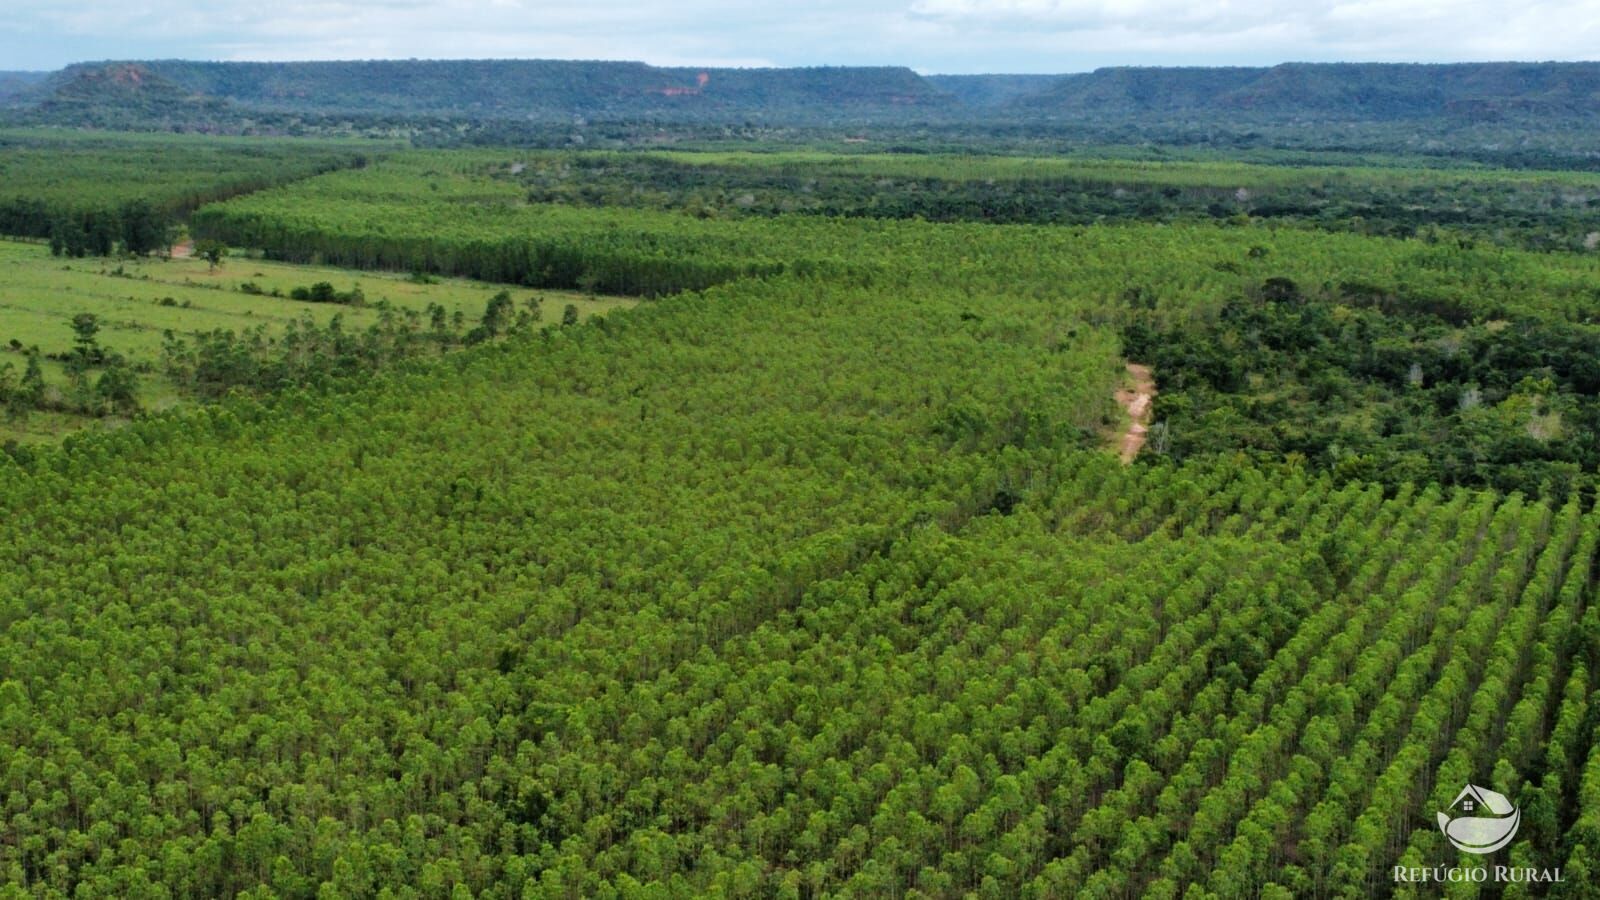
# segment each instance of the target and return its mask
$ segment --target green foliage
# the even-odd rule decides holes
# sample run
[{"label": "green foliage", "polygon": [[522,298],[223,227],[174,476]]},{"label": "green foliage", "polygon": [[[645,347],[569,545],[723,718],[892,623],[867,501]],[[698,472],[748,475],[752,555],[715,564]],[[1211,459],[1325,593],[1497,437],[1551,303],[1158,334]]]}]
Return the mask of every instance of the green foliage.
[{"label": "green foliage", "polygon": [[169,247],[175,221],[203,204],[341,167],[365,164],[367,157],[349,146],[326,143],[273,140],[235,141],[214,138],[156,137],[0,130],[0,234],[49,239],[57,256],[109,255],[118,243],[130,254],[141,255]]},{"label": "green foliage", "polygon": [[99,400],[114,413],[126,415],[138,412],[140,407],[138,398],[139,390],[139,379],[132,367],[120,357],[116,357],[108,362],[95,385],[95,391]]},{"label": "green foliage", "polygon": [[[1526,806],[1528,834],[1508,858],[1594,872],[1600,807],[1592,672],[1600,671],[1600,614],[1593,602],[1600,520],[1584,492],[1511,493],[1451,487],[1426,463],[1383,485],[1344,455],[1319,460],[1276,443],[1291,415],[1255,416],[1267,367],[1291,373],[1289,412],[1336,421],[1364,397],[1420,417],[1373,434],[1376,448],[1424,420],[1496,447],[1517,425],[1593,393],[1594,258],[1216,221],[1063,227],[814,215],[701,218],[689,209],[530,204],[504,153],[413,154],[203,209],[197,232],[293,260],[317,257],[402,272],[493,273],[524,285],[619,286],[661,299],[615,315],[535,329],[538,304],[495,292],[474,322],[438,303],[355,329],[341,319],[166,339],[168,377],[216,403],[0,459],[0,879],[42,896],[319,896],[1367,896],[1392,890],[1392,865],[1453,860],[1431,817],[1464,783],[1489,781]],[[1173,459],[1125,467],[1101,446],[1128,351],[1157,364]],[[1448,373],[1477,399],[1448,410],[1426,396]],[[1261,441],[1255,454],[1194,447],[1243,437]],[[1552,463],[1589,466],[1581,438]]]},{"label": "green foliage", "polygon": [[[66,892],[127,877],[135,866],[208,895],[272,884],[280,855],[308,879],[356,891],[428,883],[510,893],[564,868],[580,885],[594,878],[577,861],[638,846],[641,879],[685,877],[674,831],[711,810],[671,805],[609,826],[582,810],[611,753],[563,752],[561,733],[610,738],[612,712],[581,709],[598,684],[641,684],[706,664],[702,648],[740,640],[801,604],[811,585],[888,549],[900,536],[968,520],[1006,484],[1015,492],[1063,446],[1091,440],[1081,428],[1104,408],[1113,339],[1085,332],[1071,351],[1039,353],[1059,321],[1051,305],[1013,298],[1014,332],[1001,336],[951,328],[967,298],[954,289],[895,300],[862,288],[791,280],[663,301],[647,314],[484,347],[413,372],[397,371],[352,393],[289,393],[265,407],[236,398],[197,415],[157,417],[71,444],[29,471],[6,471],[5,512],[0,541],[6,561],[53,546],[49,575],[4,566],[7,599],[48,618],[67,611],[42,599],[71,594],[97,645],[80,657],[41,646],[28,655],[6,651],[3,677],[20,683],[33,718],[87,723],[73,770],[39,767],[51,752],[33,727],[6,732],[6,770],[65,792],[72,777],[108,799],[80,824],[71,805],[7,819],[29,849],[0,850],[9,878]],[[92,551],[85,530],[115,527],[273,551],[219,552],[159,588],[163,601],[115,602],[105,570],[167,570],[191,555],[173,541],[162,550]],[[630,742],[671,734],[677,760],[712,760],[723,704],[686,693],[705,712],[625,725]],[[115,856],[91,854],[114,812],[148,794],[170,805]],[[763,867],[718,842],[682,890],[697,893],[718,878],[766,880]],[[930,426],[947,402],[994,410],[992,427],[958,450]],[[66,696],[44,689],[84,662],[117,664],[103,689]],[[114,526],[115,512],[180,482],[185,499],[168,512]],[[551,667],[569,628],[590,662]],[[119,743],[113,706],[145,723],[140,740]],[[297,657],[305,676],[290,684],[273,675]],[[284,507],[279,487],[288,484],[313,506]],[[33,849],[33,834],[83,835]],[[259,771],[273,787],[263,792],[234,769]],[[77,466],[106,452],[128,465]],[[453,641],[424,620],[467,629]],[[558,848],[589,830],[598,844]],[[235,692],[262,698],[246,716]],[[110,625],[123,609],[147,624]],[[755,798],[728,796],[738,817]],[[154,869],[180,853],[185,865]]]},{"label": "green foliage", "polygon": [[1086,224],[1125,221],[1226,221],[1244,217],[1329,230],[1440,240],[1486,240],[1544,249],[1592,249],[1593,211],[1600,182],[1591,175],[1460,169],[1444,171],[1400,167],[1250,164],[1232,160],[1198,162],[1014,156],[781,153],[546,153],[528,154],[507,168],[482,167],[493,178],[527,186],[529,202],[681,210],[698,217],[718,218],[799,214],[1017,223]]},{"label": "green foliage", "polygon": [[71,323],[74,334],[74,354],[88,364],[96,364],[104,357],[97,341],[97,335],[100,329],[99,318],[92,313],[85,312],[74,315]]},{"label": "green foliage", "polygon": [[290,300],[321,303],[334,303],[359,306],[365,302],[365,296],[359,286],[347,291],[338,291],[331,282],[315,282],[308,287],[300,286],[292,288],[289,293]]},{"label": "green foliage", "polygon": [[843,116],[909,118],[912,111],[949,106],[951,100],[906,67],[728,68],[667,68],[629,62],[542,60],[395,60],[271,63],[161,61],[74,64],[55,76],[42,98],[43,108],[55,118],[76,121],[118,111],[137,119],[188,122],[242,115],[314,114],[439,116],[470,112],[473,118],[570,121],[575,112],[594,118],[644,117],[659,120],[722,122],[742,118],[818,121]]},{"label": "green foliage", "polygon": [[30,405],[37,405],[42,402],[45,390],[42,368],[38,352],[30,352],[27,356],[26,367],[20,381],[18,391],[16,395]]},{"label": "green foliage", "polygon": [[116,217],[121,227],[121,242],[124,251],[131,255],[143,255],[170,247],[175,229],[169,213],[159,208],[148,199],[138,198],[128,202],[121,207]]},{"label": "green foliage", "polygon": [[1124,344],[1131,357],[1153,364],[1163,387],[1154,412],[1173,433],[1168,452],[1175,457],[1244,451],[1270,459],[1290,454],[1362,481],[1464,484],[1563,498],[1571,490],[1594,491],[1593,473],[1600,464],[1600,330],[1591,325],[1548,319],[1529,308],[1515,318],[1472,321],[1472,310],[1464,305],[1386,297],[1366,286],[1344,285],[1330,293],[1310,299],[1289,279],[1274,276],[1248,295],[1225,302],[1214,320],[1155,329],[1138,320],[1124,330]]},{"label": "green foliage", "polygon": [[[228,247],[223,243],[211,240],[203,240],[195,242],[194,253],[197,257],[204,259],[208,262],[210,270],[214,272],[228,254]],[[241,290],[246,289],[241,285]]]}]

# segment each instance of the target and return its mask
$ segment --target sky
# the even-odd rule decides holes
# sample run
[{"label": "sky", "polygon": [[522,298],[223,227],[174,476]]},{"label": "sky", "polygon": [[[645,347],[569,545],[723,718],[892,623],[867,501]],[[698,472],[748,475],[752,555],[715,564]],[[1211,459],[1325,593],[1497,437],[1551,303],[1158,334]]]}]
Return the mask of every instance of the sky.
[{"label": "sky", "polygon": [[587,0],[583,3],[505,0],[210,0],[206,4],[161,0],[0,0],[0,70],[55,69],[71,62],[110,59],[294,60],[400,58],[540,58],[640,60],[659,65],[754,66],[837,65],[908,65],[923,73],[1076,72],[1108,65],[1267,65],[1288,61],[1463,61],[1600,59],[1600,0],[1025,0],[819,0],[815,2],[729,2],[725,0]]}]

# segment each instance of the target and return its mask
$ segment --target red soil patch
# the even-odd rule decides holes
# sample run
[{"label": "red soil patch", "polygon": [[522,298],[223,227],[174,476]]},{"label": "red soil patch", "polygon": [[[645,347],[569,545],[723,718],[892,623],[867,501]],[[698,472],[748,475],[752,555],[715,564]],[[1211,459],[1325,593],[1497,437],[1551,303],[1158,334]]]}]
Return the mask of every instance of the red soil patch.
[{"label": "red soil patch", "polygon": [[1117,403],[1124,409],[1129,419],[1129,424],[1118,440],[1119,455],[1124,463],[1130,463],[1142,448],[1146,440],[1153,399],[1156,393],[1156,386],[1149,366],[1130,362],[1126,366],[1126,370],[1133,381],[1133,386],[1118,389],[1114,395]]}]

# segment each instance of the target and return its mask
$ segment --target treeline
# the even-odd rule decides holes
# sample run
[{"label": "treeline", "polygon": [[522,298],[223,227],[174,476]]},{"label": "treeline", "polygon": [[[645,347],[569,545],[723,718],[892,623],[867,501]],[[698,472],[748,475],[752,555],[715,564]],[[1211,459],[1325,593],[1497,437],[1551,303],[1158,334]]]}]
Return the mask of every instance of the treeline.
[{"label": "treeline", "polygon": [[[517,154],[498,150],[402,153],[361,171],[337,172],[204,208],[193,217],[196,232],[294,261],[329,261],[357,267],[470,275],[489,280],[654,296],[744,277],[792,273],[842,279],[904,281],[908,273],[973,267],[1002,285],[994,271],[1015,266],[1020,291],[1055,281],[1082,289],[1106,317],[1120,316],[1128,292],[1146,292],[1167,316],[1204,311],[1278,273],[1320,291],[1324,282],[1369,282],[1386,291],[1405,283],[1407,303],[1447,300],[1484,316],[1516,311],[1577,321],[1592,314],[1591,261],[1573,254],[1521,255],[1450,229],[1427,228],[1410,240],[1380,240],[1349,227],[1336,234],[1297,233],[1248,216],[1176,222],[1165,228],[1020,227],[999,230],[964,221],[933,229],[910,217],[802,215],[697,216],[669,179],[663,186],[636,185],[625,191],[645,199],[630,207],[622,187],[637,164],[651,170],[658,163],[627,155]],[[1174,168],[1112,161],[1086,164],[1104,197],[1114,200],[1119,185],[1215,201],[1221,186],[1242,178],[1268,179],[1264,190],[1334,191],[1321,173],[1305,184],[1292,168],[1208,164]],[[937,160],[776,159],[768,172],[757,159],[735,154],[727,169],[792,187],[796,212],[810,202],[802,189],[812,173],[844,168],[855,186],[858,174],[893,181],[911,203]],[[1502,184],[1490,173],[1453,173],[1416,186],[1445,198],[1454,187],[1486,204],[1560,188],[1579,195],[1585,182],[1517,176]],[[1029,182],[1038,160],[951,163],[963,181]],[[1360,175],[1402,193],[1413,173]],[[577,203],[530,202],[529,191],[546,188]],[[694,184],[702,165],[672,162],[667,168]],[[1075,164],[1057,161],[1044,182]]]},{"label": "treeline", "polygon": [[[177,236],[177,221],[172,215],[146,200],[130,200],[115,210],[88,210],[76,212],[52,212],[42,204],[36,204],[29,214],[49,218],[47,233],[52,255],[76,258],[111,255],[114,250],[131,255],[143,255],[157,251],[169,251]],[[13,224],[33,226],[39,223],[30,220],[13,219]]]},{"label": "treeline", "polygon": [[958,157],[832,156],[824,154],[702,154],[549,153],[528,155],[515,166],[486,170],[486,174],[527,186],[527,202],[678,210],[697,217],[773,216],[791,214],[1006,223],[1069,224],[1145,221],[1226,221],[1240,218],[1381,236],[1422,237],[1444,233],[1540,250],[1596,250],[1593,210],[1600,205],[1600,179],[1552,174],[1542,176],[1396,169],[1304,167],[1185,162],[1158,164],[1101,160]]},{"label": "treeline", "polygon": [[445,275],[534,287],[620,295],[652,297],[705,288],[744,277],[780,274],[788,267],[782,262],[740,262],[679,255],[628,232],[551,233],[534,236],[509,235],[493,240],[460,239],[444,235],[366,233],[323,230],[236,212],[226,206],[211,206],[196,214],[190,226],[194,234],[233,245],[265,248],[268,258],[290,262]]}]

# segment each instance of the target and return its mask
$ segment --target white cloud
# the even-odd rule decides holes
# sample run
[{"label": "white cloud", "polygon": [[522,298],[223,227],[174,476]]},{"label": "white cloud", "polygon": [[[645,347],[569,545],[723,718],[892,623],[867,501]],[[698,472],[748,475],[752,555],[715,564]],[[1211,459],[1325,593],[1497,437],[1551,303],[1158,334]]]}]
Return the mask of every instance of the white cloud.
[{"label": "white cloud", "polygon": [[1088,43],[1100,53],[1159,51],[1203,58],[1248,49],[1256,59],[1307,60],[1351,59],[1438,60],[1593,58],[1600,53],[1600,3],[1595,0],[1548,0],[1515,6],[1496,0],[1233,0],[1206,3],[1177,0],[913,0],[912,14],[965,29],[976,40],[1022,30]]},{"label": "white cloud", "polygon": [[823,0],[801,3],[739,2],[732,0],[594,0],[581,4],[533,0],[215,0],[202,7],[170,0],[5,0],[7,25],[0,33],[0,68],[54,67],[76,59],[170,57],[237,59],[307,59],[393,57],[536,57],[640,59],[661,64],[906,64],[924,71],[1072,71],[1114,64],[1265,64],[1288,60],[1584,59],[1600,57],[1600,0],[1532,0],[1513,7],[1500,0],[910,0]]}]

